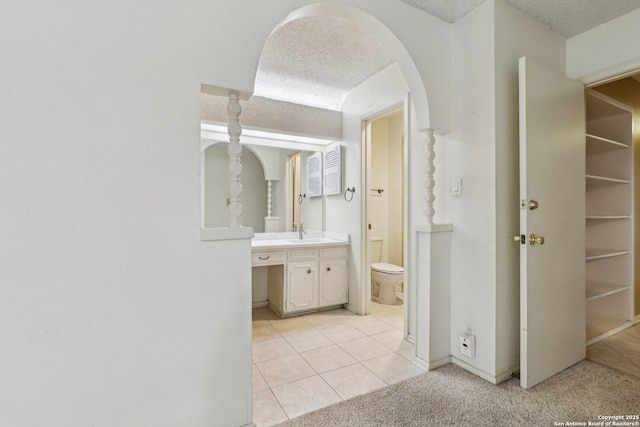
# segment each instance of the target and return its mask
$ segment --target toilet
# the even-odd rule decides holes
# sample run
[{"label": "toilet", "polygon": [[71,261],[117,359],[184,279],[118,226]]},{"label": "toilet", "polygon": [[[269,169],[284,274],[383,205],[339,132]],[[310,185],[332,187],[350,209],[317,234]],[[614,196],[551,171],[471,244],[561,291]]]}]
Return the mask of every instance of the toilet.
[{"label": "toilet", "polygon": [[404,268],[393,264],[385,263],[381,262],[382,253],[383,239],[378,237],[371,238],[370,248],[371,264],[371,270],[372,290],[378,289],[378,302],[382,304],[395,304],[396,300],[396,286],[402,287],[404,280]]}]

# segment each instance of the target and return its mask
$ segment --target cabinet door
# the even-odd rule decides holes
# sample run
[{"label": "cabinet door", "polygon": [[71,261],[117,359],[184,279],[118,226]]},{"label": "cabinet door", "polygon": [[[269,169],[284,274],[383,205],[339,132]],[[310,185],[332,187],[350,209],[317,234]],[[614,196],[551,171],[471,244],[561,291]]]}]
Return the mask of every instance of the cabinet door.
[{"label": "cabinet door", "polygon": [[324,260],[320,262],[320,289],[319,302],[320,306],[343,304],[348,302],[347,294],[348,288],[347,259],[337,259],[335,260]]},{"label": "cabinet door", "polygon": [[315,260],[314,262],[305,262],[289,263],[287,268],[288,274],[287,273],[286,312],[291,312],[305,310],[318,307],[318,264]]}]

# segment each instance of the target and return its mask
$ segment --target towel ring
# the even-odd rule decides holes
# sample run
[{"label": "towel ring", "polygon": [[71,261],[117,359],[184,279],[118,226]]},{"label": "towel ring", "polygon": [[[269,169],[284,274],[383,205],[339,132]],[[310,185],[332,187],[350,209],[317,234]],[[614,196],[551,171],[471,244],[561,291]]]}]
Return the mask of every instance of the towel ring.
[{"label": "towel ring", "polygon": [[[355,187],[350,187],[352,188],[347,188],[343,194],[344,199],[348,202],[352,201],[354,196],[355,191],[356,191]],[[347,195],[347,193],[350,193],[350,196]]]}]

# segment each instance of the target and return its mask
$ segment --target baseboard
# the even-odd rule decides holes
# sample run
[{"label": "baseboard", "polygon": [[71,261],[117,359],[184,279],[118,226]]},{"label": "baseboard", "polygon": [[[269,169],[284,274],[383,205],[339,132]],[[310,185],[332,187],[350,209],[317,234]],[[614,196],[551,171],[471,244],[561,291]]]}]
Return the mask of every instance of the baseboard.
[{"label": "baseboard", "polygon": [[498,384],[506,380],[511,377],[511,373],[503,373],[497,376],[492,375],[467,363],[452,356],[450,362],[472,373],[489,382],[493,384]]},{"label": "baseboard", "polygon": [[358,314],[358,312],[353,305],[349,304],[345,304],[344,307],[347,310],[355,314]]},{"label": "baseboard", "polygon": [[252,308],[256,308],[268,306],[268,301],[266,300],[264,301],[252,302]]},{"label": "baseboard", "polygon": [[508,380],[512,378],[513,377],[515,372],[519,372],[519,368],[514,368],[510,370],[499,375],[495,377],[496,379],[496,384],[499,384]]},{"label": "baseboard", "polygon": [[410,335],[410,333],[405,339],[411,343],[415,345],[416,340],[414,335]]},{"label": "baseboard", "polygon": [[414,364],[428,371],[430,371],[451,363],[451,358],[452,357],[448,356],[441,359],[435,360],[437,361],[427,362],[417,357],[415,357],[410,361]]}]

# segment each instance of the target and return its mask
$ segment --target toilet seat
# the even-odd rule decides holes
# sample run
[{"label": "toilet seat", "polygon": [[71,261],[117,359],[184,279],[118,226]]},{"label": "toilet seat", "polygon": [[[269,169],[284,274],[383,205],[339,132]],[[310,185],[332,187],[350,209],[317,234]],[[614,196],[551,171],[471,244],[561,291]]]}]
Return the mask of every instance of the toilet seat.
[{"label": "toilet seat", "polygon": [[385,263],[374,263],[370,265],[372,270],[387,274],[394,275],[400,275],[404,274],[404,268],[393,264]]}]

